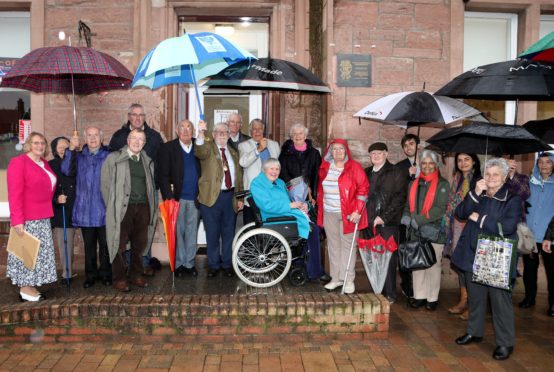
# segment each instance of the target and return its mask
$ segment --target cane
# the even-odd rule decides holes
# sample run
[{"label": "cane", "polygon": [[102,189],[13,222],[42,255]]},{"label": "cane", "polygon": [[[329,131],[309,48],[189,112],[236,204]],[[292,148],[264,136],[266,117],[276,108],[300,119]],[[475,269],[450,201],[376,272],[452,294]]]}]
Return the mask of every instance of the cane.
[{"label": "cane", "polygon": [[69,262],[67,244],[66,223],[65,204],[62,204],[63,229],[64,237],[64,250],[65,254],[66,274],[66,280],[67,288],[70,289],[70,283],[69,266]]},{"label": "cane", "polygon": [[354,248],[356,238],[356,234],[358,229],[359,221],[360,221],[365,210],[365,202],[360,213],[360,219],[355,225],[355,227],[352,241],[350,251],[348,262],[347,264],[345,276],[343,281],[343,285],[341,290],[341,294],[345,294],[345,288],[346,280],[348,276],[348,273],[352,258],[352,255]]}]

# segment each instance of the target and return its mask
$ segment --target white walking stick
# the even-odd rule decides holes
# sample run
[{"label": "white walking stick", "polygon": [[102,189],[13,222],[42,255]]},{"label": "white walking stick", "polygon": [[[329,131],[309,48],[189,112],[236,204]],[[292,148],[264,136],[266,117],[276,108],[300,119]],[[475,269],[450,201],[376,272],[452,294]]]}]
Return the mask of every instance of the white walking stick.
[{"label": "white walking stick", "polygon": [[350,266],[352,258],[352,255],[354,248],[356,238],[356,234],[358,229],[359,221],[360,221],[365,210],[365,202],[360,213],[360,218],[356,224],[355,225],[350,251],[348,262],[347,264],[345,276],[343,281],[343,285],[341,290],[341,294],[345,294],[345,286],[347,281],[348,273]]}]

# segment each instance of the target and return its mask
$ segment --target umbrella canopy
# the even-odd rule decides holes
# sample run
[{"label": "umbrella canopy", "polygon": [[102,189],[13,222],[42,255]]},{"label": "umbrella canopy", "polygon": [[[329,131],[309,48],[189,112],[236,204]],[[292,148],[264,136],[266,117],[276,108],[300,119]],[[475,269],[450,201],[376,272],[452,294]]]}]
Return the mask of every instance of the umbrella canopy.
[{"label": "umbrella canopy", "polygon": [[21,58],[9,72],[2,78],[1,87],[17,88],[39,93],[72,93],[84,95],[104,91],[118,89],[129,89],[133,76],[119,61],[109,55],[91,48],[81,47],[59,46],[57,47],[47,47],[35,49]]},{"label": "umbrella canopy", "polygon": [[473,117],[480,114],[478,110],[458,100],[448,97],[434,95],[427,92],[422,91],[420,92],[401,92],[385,96],[371,103],[356,113],[354,116],[376,121],[395,124],[403,127],[419,125],[427,123],[436,123],[447,124],[463,118]]},{"label": "umbrella canopy", "polygon": [[160,216],[163,222],[166,239],[168,250],[170,265],[172,272],[175,272],[175,259],[176,223],[178,215],[179,209],[179,202],[172,199],[168,199],[159,204]]},{"label": "umbrella canopy", "polygon": [[260,90],[274,90],[297,91],[321,93],[330,93],[329,87],[319,78],[307,69],[293,62],[280,59],[270,58],[261,58],[255,61],[244,61],[233,65],[227,68],[216,75],[211,77],[205,85],[212,87],[225,88],[255,89]]},{"label": "umbrella canopy", "polygon": [[428,139],[427,142],[445,152],[461,152],[473,154],[487,154],[491,153],[498,156],[505,154],[514,155],[542,151],[553,150],[550,146],[539,139],[520,126],[501,124],[494,124],[483,122],[474,121],[466,125],[459,127],[445,129]]},{"label": "umbrella canopy", "polygon": [[397,249],[397,245],[392,236],[386,241],[381,235],[377,235],[370,239],[358,239],[359,252],[367,275],[371,285],[375,293],[381,293],[386,279],[389,265],[393,252]]},{"label": "umbrella canopy", "polygon": [[253,55],[234,43],[217,34],[206,32],[192,34],[186,34],[164,40],[146,54],[140,63],[132,83],[132,87],[145,86],[151,89],[156,89],[162,86],[179,83],[196,84],[197,81],[217,73],[228,66],[246,59],[256,59]]},{"label": "umbrella canopy", "polygon": [[539,120],[529,121],[523,125],[525,129],[543,141],[547,143],[554,143],[554,117],[547,119],[543,120]]},{"label": "umbrella canopy", "polygon": [[554,31],[548,34],[532,45],[526,50],[517,57],[529,60],[537,61],[554,62]]},{"label": "umbrella canopy", "polygon": [[545,101],[554,100],[554,64],[524,60],[512,60],[477,67],[458,76],[438,90],[435,94],[458,98],[493,100],[514,100]]}]

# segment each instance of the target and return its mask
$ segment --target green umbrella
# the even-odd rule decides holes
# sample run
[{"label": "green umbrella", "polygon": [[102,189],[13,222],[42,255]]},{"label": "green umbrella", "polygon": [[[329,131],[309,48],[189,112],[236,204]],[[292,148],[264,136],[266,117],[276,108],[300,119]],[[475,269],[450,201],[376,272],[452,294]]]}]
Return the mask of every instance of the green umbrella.
[{"label": "green umbrella", "polygon": [[521,58],[529,60],[538,61],[554,62],[554,31],[547,35],[542,38],[518,56],[518,58]]}]

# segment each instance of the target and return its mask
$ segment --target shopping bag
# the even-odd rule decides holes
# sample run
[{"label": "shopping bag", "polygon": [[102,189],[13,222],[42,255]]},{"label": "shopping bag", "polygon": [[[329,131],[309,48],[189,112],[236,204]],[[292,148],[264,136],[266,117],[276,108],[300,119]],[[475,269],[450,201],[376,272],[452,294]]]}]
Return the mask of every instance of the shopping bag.
[{"label": "shopping bag", "polygon": [[473,272],[472,281],[481,284],[510,291],[512,290],[511,281],[511,274],[513,270],[515,262],[517,246],[517,240],[506,238],[503,235],[501,227],[499,223],[499,228],[500,236],[479,234],[478,239],[473,266]]}]

